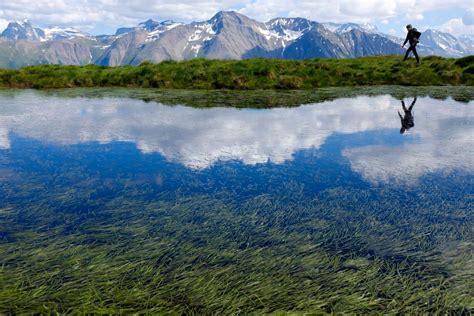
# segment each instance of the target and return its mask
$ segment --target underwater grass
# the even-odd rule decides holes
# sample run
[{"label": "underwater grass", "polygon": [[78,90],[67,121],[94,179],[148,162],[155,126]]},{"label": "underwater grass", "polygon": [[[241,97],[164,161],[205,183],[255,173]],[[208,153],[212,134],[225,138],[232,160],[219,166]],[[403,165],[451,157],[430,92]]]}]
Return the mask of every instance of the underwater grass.
[{"label": "underwater grass", "polygon": [[[183,179],[181,187],[172,191],[163,190],[146,177],[129,172],[144,161],[129,161],[126,170],[118,171],[112,183],[93,171],[54,161],[54,155],[36,156],[37,146],[33,142],[18,156],[4,155],[3,166],[15,166],[15,173],[0,183],[0,194],[3,198],[0,214],[0,280],[0,313],[87,313],[262,314],[266,313],[363,314],[468,314],[474,310],[474,266],[473,198],[469,188],[473,177],[458,175],[425,177],[419,186],[410,189],[393,187],[354,187],[336,184],[309,194],[302,184],[291,181],[285,168],[271,168],[265,164],[254,166],[256,174],[272,173],[264,193],[243,187],[237,194],[232,186],[214,187],[205,177],[190,177],[186,168],[174,168],[175,177]],[[76,161],[80,162],[92,152],[104,163],[115,157],[108,146],[98,146],[94,151],[77,151]],[[239,176],[240,165],[230,163],[214,172]],[[305,172],[316,181],[320,175],[310,169]],[[30,165],[45,167],[28,169]]]},{"label": "underwater grass", "polygon": [[[283,207],[277,201],[258,198],[247,202],[249,209],[244,209],[244,217],[235,215],[243,210],[232,209],[206,197],[195,197],[190,201],[180,201],[178,207],[167,203],[160,205],[128,205],[122,201],[115,201],[123,211],[103,212],[102,217],[113,216],[116,220],[75,219],[76,232],[64,233],[59,226],[44,232],[32,227],[18,236],[19,242],[4,245],[0,248],[5,255],[2,260],[0,302],[3,312],[106,312],[113,313],[164,312],[208,314],[265,313],[283,312],[364,313],[376,312],[395,313],[452,313],[473,308],[470,292],[472,285],[472,270],[462,278],[455,269],[465,272],[464,259],[456,266],[443,266],[442,262],[426,260],[415,251],[407,254],[407,240],[397,238],[387,229],[379,231],[393,240],[383,248],[382,255],[368,251],[371,242],[364,233],[364,225],[359,222],[339,228],[332,224],[327,231],[314,232],[313,225],[303,225],[290,232],[259,213],[260,224],[252,223],[256,210],[265,210],[269,202],[275,208]],[[326,214],[315,214],[309,223],[321,223],[330,210],[326,208]],[[423,247],[434,250],[432,241],[422,240]],[[196,210],[206,211],[200,214],[201,220],[198,224],[194,218]],[[298,216],[302,207],[297,211],[283,216]],[[145,210],[140,214],[133,213],[138,209]]]},{"label": "underwater grass", "polygon": [[433,56],[424,57],[421,66],[416,66],[414,59],[403,62],[401,56],[377,56],[349,59],[315,59],[298,61],[294,60],[266,59],[232,60],[217,60],[195,59],[181,62],[167,61],[155,64],[145,62],[137,66],[128,66],[110,67],[93,65],[81,66],[47,65],[28,66],[18,70],[0,69],[0,87],[15,88],[32,88],[39,89],[85,87],[133,87],[166,89],[229,90],[256,90],[260,89],[295,90],[305,90],[328,87],[387,85],[420,86],[459,85],[474,86],[474,74],[472,70],[474,63],[472,56],[456,59],[449,59]]}]

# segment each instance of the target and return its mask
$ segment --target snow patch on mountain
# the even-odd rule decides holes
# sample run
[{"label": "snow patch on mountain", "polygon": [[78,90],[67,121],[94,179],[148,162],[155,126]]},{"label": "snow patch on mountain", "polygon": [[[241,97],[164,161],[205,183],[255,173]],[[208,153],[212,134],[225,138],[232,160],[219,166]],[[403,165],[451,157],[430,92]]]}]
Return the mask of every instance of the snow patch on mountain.
[{"label": "snow patch on mountain", "polygon": [[182,23],[178,23],[167,20],[160,23],[153,29],[152,29],[148,32],[146,42],[154,41],[160,38],[161,34],[162,34],[172,29],[181,25],[183,25]]},{"label": "snow patch on mountain", "polygon": [[282,38],[281,37],[278,33],[270,30],[268,28],[264,29],[260,27],[257,26],[256,28],[258,32],[264,36],[267,40],[278,39]]},{"label": "snow patch on mountain", "polygon": [[197,56],[199,52],[202,47],[203,46],[198,44],[196,45],[192,45],[191,50],[195,52],[195,53]]},{"label": "snow patch on mountain", "polygon": [[265,23],[266,27],[275,35],[273,36],[277,38],[281,41],[281,45],[284,50],[288,45],[297,40],[301,37],[306,33],[311,30],[316,23],[303,18],[276,18]]},{"label": "snow patch on mountain", "polygon": [[202,30],[206,33],[210,35],[216,35],[217,33],[217,26],[216,28],[215,24],[209,23],[204,23],[202,24],[198,24],[196,27],[200,28]]},{"label": "snow patch on mountain", "polygon": [[304,33],[303,31],[302,31],[284,30],[285,37],[283,38],[287,41],[292,41],[297,39],[301,37]]},{"label": "snow patch on mountain", "polygon": [[362,32],[373,33],[378,33],[378,30],[376,26],[368,23],[357,24],[355,23],[341,23],[325,22],[327,23],[322,23],[324,27],[334,33],[341,34],[349,32],[353,30],[358,30]]},{"label": "snow patch on mountain", "polygon": [[44,37],[43,37],[39,40],[43,41],[47,41],[63,39],[67,39],[79,37],[84,38],[91,38],[92,36],[86,33],[85,33],[73,28],[63,28],[56,26],[55,27],[47,28],[43,29],[44,33]]},{"label": "snow patch on mountain", "polygon": [[41,28],[33,26],[29,20],[25,20],[21,21],[17,21],[9,23],[6,29],[2,32],[1,36],[7,38],[11,40],[19,40],[42,41],[40,42],[49,41],[67,39],[71,39],[80,37],[83,38],[94,38],[92,35],[85,33],[73,28],[64,28],[57,26],[46,28]]}]

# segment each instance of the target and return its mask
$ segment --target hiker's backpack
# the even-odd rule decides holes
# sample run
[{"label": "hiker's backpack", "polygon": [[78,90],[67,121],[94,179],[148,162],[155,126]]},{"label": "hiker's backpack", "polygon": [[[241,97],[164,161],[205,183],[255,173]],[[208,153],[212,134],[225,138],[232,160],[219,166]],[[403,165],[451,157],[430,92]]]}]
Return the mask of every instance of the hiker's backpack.
[{"label": "hiker's backpack", "polygon": [[420,38],[422,33],[420,32],[415,28],[413,29],[414,37],[418,39],[418,42]]}]

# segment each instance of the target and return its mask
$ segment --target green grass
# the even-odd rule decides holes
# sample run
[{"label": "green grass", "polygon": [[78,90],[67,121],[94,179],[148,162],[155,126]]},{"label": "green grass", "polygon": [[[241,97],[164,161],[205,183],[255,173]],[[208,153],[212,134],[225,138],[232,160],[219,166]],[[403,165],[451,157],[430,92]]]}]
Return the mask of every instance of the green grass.
[{"label": "green grass", "polygon": [[385,85],[424,86],[449,85],[474,85],[474,56],[457,59],[448,59],[432,56],[424,58],[421,66],[417,66],[413,59],[403,62],[400,56],[379,56],[350,59],[319,59],[299,61],[270,59],[232,60],[213,60],[197,59],[181,62],[165,61],[158,64],[144,63],[138,66],[109,67],[92,65],[82,66],[43,65],[31,66],[16,70],[0,69],[0,87],[17,88],[34,88],[38,89],[51,88],[96,87],[133,87],[175,89],[192,89],[211,90],[218,89],[241,90],[270,89],[299,90],[327,87]]}]

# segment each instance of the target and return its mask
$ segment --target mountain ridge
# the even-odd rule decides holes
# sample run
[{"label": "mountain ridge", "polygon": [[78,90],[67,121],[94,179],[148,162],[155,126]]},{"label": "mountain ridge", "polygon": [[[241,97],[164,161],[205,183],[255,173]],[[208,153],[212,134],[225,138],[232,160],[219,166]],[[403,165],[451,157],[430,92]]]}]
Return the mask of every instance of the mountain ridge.
[{"label": "mountain ridge", "polygon": [[[133,27],[122,27],[117,29],[115,34],[94,36],[76,29],[55,27],[45,28],[37,27],[27,20],[20,22],[10,22],[0,36],[0,67],[9,68],[16,68],[28,65],[53,63],[79,65],[90,63],[100,65],[114,66],[130,64],[135,65],[145,61],[158,62],[165,60],[186,60],[196,58],[221,59],[273,58],[292,59],[325,58],[350,58],[377,55],[388,55],[401,54],[405,51],[399,47],[403,39],[379,32],[375,26],[368,24],[344,23],[321,23],[303,18],[275,18],[265,22],[261,22],[234,11],[220,11],[208,20],[200,22],[182,23],[169,20],[159,21],[149,19]],[[457,38],[450,34],[428,29],[422,35],[419,51],[423,55],[437,55],[447,57],[459,57],[474,54],[474,41],[469,36]]]}]

